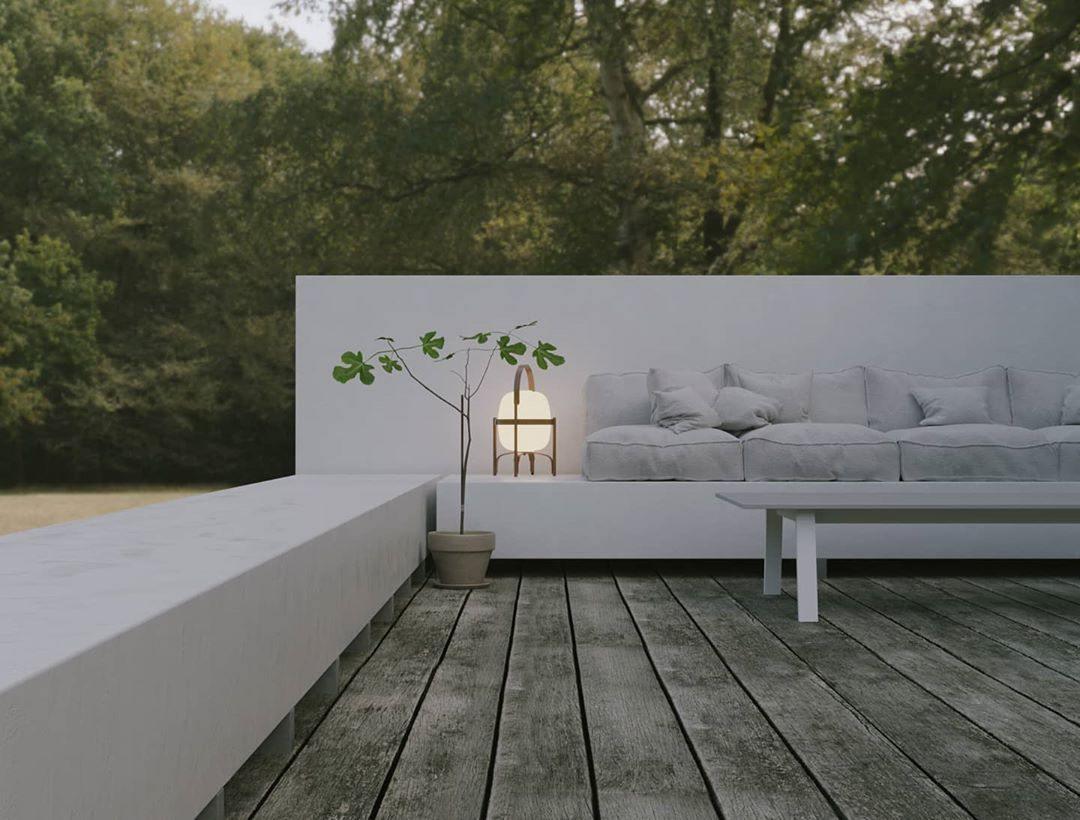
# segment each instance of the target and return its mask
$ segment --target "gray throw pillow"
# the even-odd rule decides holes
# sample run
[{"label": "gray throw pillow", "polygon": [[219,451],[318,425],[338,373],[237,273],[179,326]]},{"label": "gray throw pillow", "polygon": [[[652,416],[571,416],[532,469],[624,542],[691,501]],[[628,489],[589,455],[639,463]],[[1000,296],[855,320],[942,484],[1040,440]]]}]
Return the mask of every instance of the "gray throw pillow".
[{"label": "gray throw pillow", "polygon": [[1062,425],[1080,425],[1080,384],[1068,388],[1065,395],[1063,406],[1061,422]]},{"label": "gray throw pillow", "polygon": [[696,429],[718,427],[721,421],[716,412],[696,390],[690,387],[681,387],[672,390],[656,391],[652,394],[653,404],[653,413],[652,417],[654,424],[668,429],[677,434]]},{"label": "gray throw pillow", "polygon": [[916,388],[911,391],[912,395],[921,408],[924,418],[919,422],[920,426],[938,426],[964,424],[993,424],[989,409],[988,388],[976,386],[961,386],[959,387],[930,387]]},{"label": "gray throw pillow", "polygon": [[774,399],[780,403],[780,414],[776,420],[780,422],[805,422],[809,420],[810,400],[813,374],[811,372],[794,374],[775,373],[751,371],[730,363],[727,370],[730,376],[729,382],[737,386]]},{"label": "gray throw pillow", "polygon": [[738,387],[725,387],[718,391],[712,405],[719,419],[719,427],[723,430],[736,433],[763,427],[776,421],[780,414],[781,404],[775,399]]},{"label": "gray throw pillow", "polygon": [[650,396],[657,391],[668,391],[683,387],[690,387],[696,390],[706,402],[711,402],[719,385],[714,381],[714,377],[709,374],[696,371],[652,368],[647,372],[646,385]]}]

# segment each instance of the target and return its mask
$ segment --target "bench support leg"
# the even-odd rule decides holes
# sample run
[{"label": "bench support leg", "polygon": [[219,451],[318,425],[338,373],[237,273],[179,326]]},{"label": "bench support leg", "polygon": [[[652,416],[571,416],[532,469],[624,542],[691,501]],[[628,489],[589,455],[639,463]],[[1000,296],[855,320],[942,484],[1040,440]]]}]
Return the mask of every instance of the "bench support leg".
[{"label": "bench support leg", "polygon": [[343,654],[350,655],[362,654],[368,649],[371,643],[371,624],[367,624],[345,649]]},{"label": "bench support leg", "polygon": [[195,820],[225,820],[225,808],[224,789],[221,789],[217,793],[206,806],[197,816]]},{"label": "bench support leg", "polygon": [[337,696],[340,682],[340,658],[336,658],[333,662],[313,685],[305,697],[312,696],[322,698]]},{"label": "bench support leg", "polygon": [[394,601],[397,608],[402,608],[407,604],[411,597],[412,593],[412,584],[410,576],[398,589],[394,595]]},{"label": "bench support leg", "polygon": [[414,586],[422,586],[425,582],[427,578],[427,570],[426,563],[422,562],[413,572],[411,576],[411,581]]},{"label": "bench support leg", "polygon": [[394,619],[394,597],[391,597],[375,615],[372,622],[378,624],[383,624],[388,625],[392,623]]},{"label": "bench support leg", "polygon": [[781,595],[781,579],[783,522],[781,517],[776,511],[766,510],[765,545],[763,595],[772,596]]},{"label": "bench support leg", "polygon": [[816,533],[816,517],[814,511],[799,511],[796,516],[797,599],[798,617],[799,622],[816,622],[818,618],[818,594]]},{"label": "bench support leg", "polygon": [[295,710],[290,710],[286,716],[271,732],[258,748],[256,754],[282,757],[291,753],[295,738]]}]

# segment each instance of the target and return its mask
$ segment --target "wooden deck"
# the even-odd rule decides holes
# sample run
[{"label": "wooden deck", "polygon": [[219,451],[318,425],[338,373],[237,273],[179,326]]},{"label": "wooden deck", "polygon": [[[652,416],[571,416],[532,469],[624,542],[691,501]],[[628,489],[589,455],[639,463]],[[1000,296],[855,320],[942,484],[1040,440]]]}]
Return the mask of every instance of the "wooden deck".
[{"label": "wooden deck", "polygon": [[289,759],[254,761],[231,783],[226,798],[231,817],[283,818],[842,817],[851,818],[1080,817],[1080,579],[1069,564],[1029,566],[1022,572],[977,574],[987,565],[949,562],[932,566],[851,564],[822,584],[820,624],[797,624],[789,579],[783,597],[762,598],[757,565],[512,565],[495,568],[490,589],[465,593],[426,586],[416,591],[368,650],[350,662],[339,695],[308,704],[297,715],[297,744]]}]

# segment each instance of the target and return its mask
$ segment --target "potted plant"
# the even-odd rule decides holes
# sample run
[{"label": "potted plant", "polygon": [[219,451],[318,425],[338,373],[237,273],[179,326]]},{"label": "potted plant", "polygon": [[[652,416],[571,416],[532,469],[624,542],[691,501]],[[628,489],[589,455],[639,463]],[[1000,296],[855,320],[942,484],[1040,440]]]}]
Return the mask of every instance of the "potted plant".
[{"label": "potted plant", "polygon": [[[534,321],[505,330],[487,330],[460,337],[463,346],[444,353],[445,338],[432,330],[419,337],[416,343],[400,344],[391,337],[377,337],[384,347],[367,356],[360,351],[345,351],[341,356],[341,363],[332,369],[333,378],[343,384],[356,380],[365,385],[374,384],[377,367],[387,374],[403,373],[436,400],[458,416],[460,429],[459,452],[460,489],[459,523],[457,531],[436,531],[428,533],[428,547],[435,561],[439,585],[466,589],[487,585],[484,579],[491,553],[496,545],[493,532],[466,530],[466,478],[472,440],[471,401],[481,387],[495,358],[510,365],[517,365],[520,357],[530,354],[540,370],[565,363],[554,345],[541,341],[529,343],[519,333],[538,324]],[[417,356],[426,357],[435,362],[455,362],[460,366],[452,370],[462,384],[457,403],[435,390],[416,374],[409,360]]]}]

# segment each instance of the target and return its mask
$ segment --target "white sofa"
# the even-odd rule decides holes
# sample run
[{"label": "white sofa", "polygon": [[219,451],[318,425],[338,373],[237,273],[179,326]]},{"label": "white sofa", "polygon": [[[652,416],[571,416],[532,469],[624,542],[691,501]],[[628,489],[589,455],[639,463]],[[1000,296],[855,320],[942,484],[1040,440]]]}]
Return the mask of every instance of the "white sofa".
[{"label": "white sofa", "polygon": [[[592,375],[586,382],[586,434],[582,471],[588,480],[600,481],[1080,481],[1080,424],[1061,425],[1063,405],[1068,388],[1080,382],[1079,375],[994,366],[972,373],[949,377],[914,374],[871,366],[858,366],[835,372],[761,373],[728,363],[703,374],[717,387],[738,386],[778,399],[783,406],[778,422],[738,435],[711,428],[677,433],[650,423],[651,403],[645,372]],[[991,424],[920,425],[922,410],[912,394],[913,388],[973,385],[985,388]]]}]

